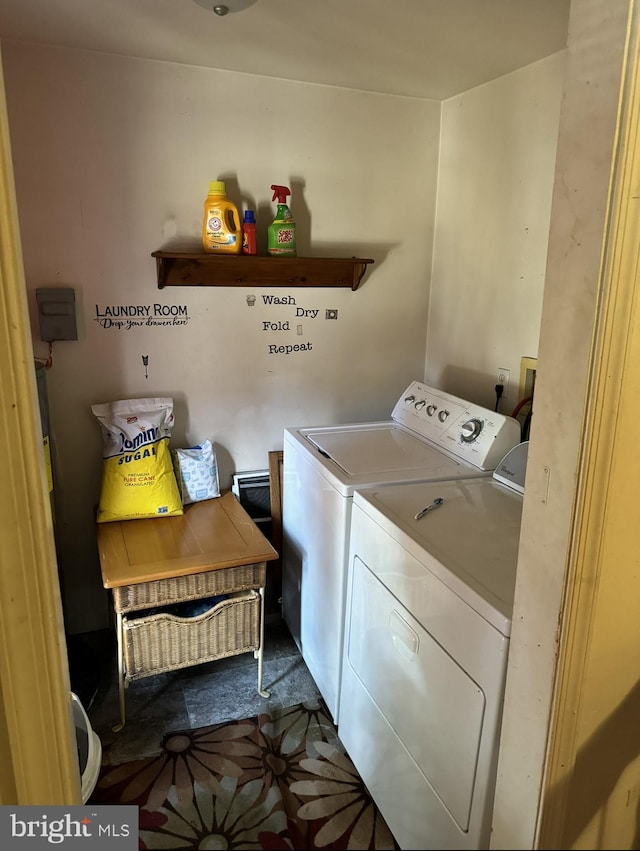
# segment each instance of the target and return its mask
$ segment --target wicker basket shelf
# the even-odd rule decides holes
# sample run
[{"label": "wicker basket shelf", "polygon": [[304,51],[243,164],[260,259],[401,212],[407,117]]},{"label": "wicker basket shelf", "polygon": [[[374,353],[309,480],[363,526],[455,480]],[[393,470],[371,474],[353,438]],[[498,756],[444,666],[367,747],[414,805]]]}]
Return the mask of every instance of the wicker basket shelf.
[{"label": "wicker basket shelf", "polygon": [[187,601],[263,587],[266,583],[266,562],[233,567],[121,586],[112,588],[114,610],[122,614]]},{"label": "wicker basket shelf", "polygon": [[[261,562],[117,587],[112,589],[114,608],[122,617],[122,644],[125,682],[136,679],[260,649],[261,598],[258,591],[266,585],[266,562]],[[228,597],[197,617],[185,618],[166,612],[149,614],[146,610],[221,595]]]},{"label": "wicker basket shelf", "polygon": [[185,618],[166,613],[123,619],[124,657],[127,681],[256,650],[260,648],[260,595],[256,590],[246,592],[239,592],[218,603],[202,614],[191,618]]}]

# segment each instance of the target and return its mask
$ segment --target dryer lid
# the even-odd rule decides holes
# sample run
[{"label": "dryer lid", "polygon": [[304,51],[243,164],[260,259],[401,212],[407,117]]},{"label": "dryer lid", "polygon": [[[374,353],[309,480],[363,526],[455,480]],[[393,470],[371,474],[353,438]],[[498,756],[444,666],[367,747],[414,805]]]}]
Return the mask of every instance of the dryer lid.
[{"label": "dryer lid", "polygon": [[[515,586],[523,498],[518,492],[488,477],[440,482],[427,482],[361,489],[354,494],[354,506],[360,507],[384,532],[433,573],[505,636],[510,634]],[[421,515],[422,509],[433,504],[435,500],[440,501],[438,509]]]}]

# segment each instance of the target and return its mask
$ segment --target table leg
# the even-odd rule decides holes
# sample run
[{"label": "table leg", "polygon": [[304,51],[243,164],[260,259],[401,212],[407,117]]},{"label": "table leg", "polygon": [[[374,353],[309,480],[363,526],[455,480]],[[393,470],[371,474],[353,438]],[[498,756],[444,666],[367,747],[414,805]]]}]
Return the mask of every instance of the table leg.
[{"label": "table leg", "polygon": [[117,654],[118,676],[119,700],[120,722],[113,727],[113,732],[118,732],[123,729],[125,722],[125,706],[124,683],[124,661],[123,638],[123,626],[122,613],[117,612],[116,618]]},{"label": "table leg", "polygon": [[258,666],[258,691],[261,696],[266,698],[270,697],[270,692],[263,689],[262,683],[263,671],[264,630],[265,586],[259,588],[260,598],[260,645],[257,652]]}]

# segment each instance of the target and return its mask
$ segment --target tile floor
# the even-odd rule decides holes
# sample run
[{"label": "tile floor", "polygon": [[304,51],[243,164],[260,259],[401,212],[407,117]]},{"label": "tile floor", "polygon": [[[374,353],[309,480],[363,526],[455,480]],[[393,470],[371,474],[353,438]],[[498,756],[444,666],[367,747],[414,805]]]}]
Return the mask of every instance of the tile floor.
[{"label": "tile floor", "polygon": [[279,619],[265,625],[265,638],[263,672],[263,688],[271,693],[269,698],[263,698],[257,692],[257,660],[249,653],[130,682],[125,691],[126,723],[120,732],[114,733],[112,729],[119,719],[117,671],[114,636],[107,632],[92,636],[90,653],[99,671],[98,685],[86,708],[92,725],[101,740],[103,751],[103,762],[114,764],[159,753],[163,735],[168,732],[249,717],[274,707],[283,707],[319,698],[319,692],[284,622]]}]

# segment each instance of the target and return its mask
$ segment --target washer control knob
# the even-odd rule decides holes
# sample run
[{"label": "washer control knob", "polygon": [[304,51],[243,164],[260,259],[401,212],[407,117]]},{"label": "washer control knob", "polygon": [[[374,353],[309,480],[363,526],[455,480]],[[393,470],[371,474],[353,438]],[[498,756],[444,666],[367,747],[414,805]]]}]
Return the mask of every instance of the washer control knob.
[{"label": "washer control knob", "polygon": [[420,410],[424,407],[426,403],[423,399],[419,401],[415,402],[414,406],[416,410]]},{"label": "washer control knob", "polygon": [[415,397],[414,395],[410,395],[406,397],[405,396],[404,401],[405,403],[410,404],[414,402],[415,401]]},{"label": "washer control knob", "polygon": [[428,416],[433,416],[433,415],[437,409],[437,407],[435,404],[431,404],[427,406],[427,412]]},{"label": "washer control knob", "polygon": [[463,424],[461,430],[461,438],[463,442],[470,443],[476,440],[481,433],[483,425],[482,421],[476,418],[472,418]]},{"label": "washer control knob", "polygon": [[442,409],[438,414],[438,418],[440,422],[444,423],[450,414],[450,412],[445,409]]}]

